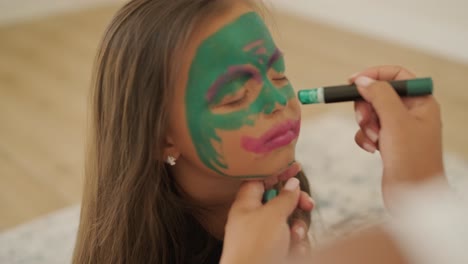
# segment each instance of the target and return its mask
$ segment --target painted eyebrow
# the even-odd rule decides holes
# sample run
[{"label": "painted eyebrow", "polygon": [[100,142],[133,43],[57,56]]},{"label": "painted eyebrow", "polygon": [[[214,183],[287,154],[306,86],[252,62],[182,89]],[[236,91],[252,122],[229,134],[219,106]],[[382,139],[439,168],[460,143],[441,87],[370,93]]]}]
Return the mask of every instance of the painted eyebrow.
[{"label": "painted eyebrow", "polygon": [[259,40],[252,42],[244,46],[243,50],[244,52],[248,52],[253,49],[259,46],[263,45],[264,41],[263,39],[259,39]]},{"label": "painted eyebrow", "polygon": [[283,57],[283,53],[277,48],[276,47],[275,51],[270,58],[267,64],[268,69],[269,68],[277,61],[282,57]]},{"label": "painted eyebrow", "polygon": [[240,66],[233,66],[229,67],[227,72],[219,76],[216,80],[208,90],[205,97],[208,103],[212,103],[222,87],[227,83],[234,79],[244,76],[249,75],[253,77],[256,81],[261,82],[261,76],[253,69],[244,65]]}]

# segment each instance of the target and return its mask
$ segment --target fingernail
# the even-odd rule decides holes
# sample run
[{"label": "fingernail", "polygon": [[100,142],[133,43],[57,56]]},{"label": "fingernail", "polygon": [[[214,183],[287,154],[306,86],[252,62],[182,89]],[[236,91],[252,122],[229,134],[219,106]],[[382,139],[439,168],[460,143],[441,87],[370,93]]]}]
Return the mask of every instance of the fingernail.
[{"label": "fingernail", "polygon": [[360,111],[358,110],[356,111],[355,112],[355,116],[357,124],[360,124],[362,122],[363,118],[363,117]]},{"label": "fingernail", "polygon": [[284,187],[284,189],[289,191],[293,191],[298,188],[300,182],[299,181],[297,178],[292,178],[288,180]]},{"label": "fingernail", "polygon": [[315,200],[311,197],[309,197],[309,200],[314,207],[315,207]]},{"label": "fingernail", "polygon": [[365,88],[371,85],[371,84],[376,81],[372,79],[365,76],[359,76],[355,81],[355,83],[357,86]]},{"label": "fingernail", "polygon": [[367,143],[364,143],[363,146],[364,149],[370,153],[374,154],[376,150],[377,149],[373,146]]},{"label": "fingernail", "polygon": [[367,129],[366,132],[366,134],[371,141],[375,143],[378,141],[379,137],[379,135],[371,129]]},{"label": "fingernail", "polygon": [[296,234],[299,239],[299,240],[303,240],[305,236],[305,229],[302,227],[300,226],[295,228],[295,232]]}]

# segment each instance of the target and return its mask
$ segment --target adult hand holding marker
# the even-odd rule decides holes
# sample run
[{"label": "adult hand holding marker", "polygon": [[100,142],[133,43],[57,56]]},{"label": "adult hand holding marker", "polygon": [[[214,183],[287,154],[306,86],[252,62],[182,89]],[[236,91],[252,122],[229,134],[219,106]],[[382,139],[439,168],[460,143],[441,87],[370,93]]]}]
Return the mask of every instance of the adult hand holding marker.
[{"label": "adult hand holding marker", "polygon": [[379,149],[381,154],[384,169],[382,183],[382,189],[384,201],[388,209],[392,210],[392,196],[398,184],[420,183],[438,175],[444,175],[442,158],[441,127],[440,107],[432,95],[432,81],[429,77],[416,79],[414,74],[399,66],[377,66],[353,75],[348,81],[356,85],[330,87],[331,91],[326,93],[327,88],[315,90],[304,90],[299,92],[299,98],[303,104],[328,102],[355,101],[356,120],[360,128],[355,137],[356,143],[363,149],[371,153]]},{"label": "adult hand holding marker", "polygon": [[441,118],[439,105],[432,95],[400,98],[387,81],[415,79],[415,76],[407,70],[397,66],[382,66],[368,69],[351,77],[349,81],[355,83],[364,100],[355,102],[356,118],[360,128],[355,137],[356,143],[366,151],[373,152],[377,149],[380,150],[383,166],[382,190],[385,206],[392,212],[394,194],[400,185],[413,184],[419,184],[435,177],[445,177],[442,155]]}]

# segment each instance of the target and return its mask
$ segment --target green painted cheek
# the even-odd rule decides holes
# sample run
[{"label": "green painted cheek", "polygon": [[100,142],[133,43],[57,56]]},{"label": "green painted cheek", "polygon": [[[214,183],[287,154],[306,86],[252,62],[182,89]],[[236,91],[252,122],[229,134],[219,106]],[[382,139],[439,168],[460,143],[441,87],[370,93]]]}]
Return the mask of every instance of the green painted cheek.
[{"label": "green painted cheek", "polygon": [[206,107],[203,107],[195,103],[187,105],[194,111],[201,117],[205,117],[205,121],[204,123],[200,119],[192,117],[191,119],[188,114],[188,124],[191,134],[194,146],[197,151],[199,157],[204,164],[208,167],[220,173],[219,169],[227,169],[226,165],[223,161],[223,157],[217,152],[213,145],[211,141],[221,142],[221,138],[216,134],[215,125],[217,122],[213,119],[206,119],[210,115],[211,114],[207,113]]}]

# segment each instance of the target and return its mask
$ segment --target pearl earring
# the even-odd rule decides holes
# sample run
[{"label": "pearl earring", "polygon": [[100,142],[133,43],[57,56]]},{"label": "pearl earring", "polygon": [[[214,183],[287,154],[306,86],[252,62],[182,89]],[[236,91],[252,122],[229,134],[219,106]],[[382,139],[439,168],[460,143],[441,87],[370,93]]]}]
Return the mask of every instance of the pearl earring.
[{"label": "pearl earring", "polygon": [[176,165],[176,158],[175,158],[172,156],[168,156],[166,160],[166,163],[172,166]]}]

